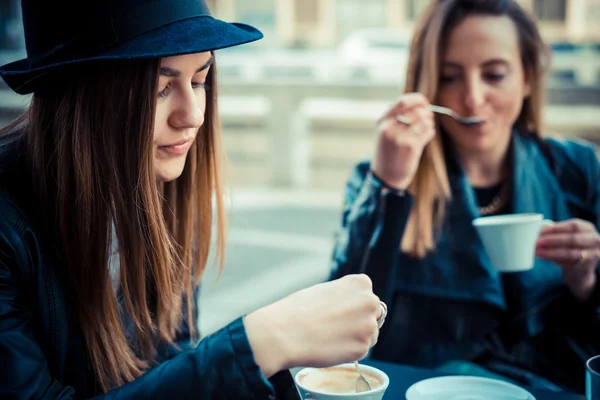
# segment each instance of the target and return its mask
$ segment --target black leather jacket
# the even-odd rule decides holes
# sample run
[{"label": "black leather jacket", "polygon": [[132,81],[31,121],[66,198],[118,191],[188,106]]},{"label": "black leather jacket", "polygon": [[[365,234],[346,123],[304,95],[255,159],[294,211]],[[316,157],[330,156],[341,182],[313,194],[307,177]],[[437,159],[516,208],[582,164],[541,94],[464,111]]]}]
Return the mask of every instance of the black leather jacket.
[{"label": "black leather jacket", "polygon": [[45,237],[35,226],[35,206],[27,192],[17,187],[28,182],[23,163],[18,161],[19,148],[0,144],[0,399],[77,399],[81,398],[140,399],[170,398],[175,399],[297,399],[298,395],[288,372],[278,374],[269,381],[263,376],[255,362],[241,318],[197,344],[189,341],[189,331],[184,326],[178,339],[183,351],[176,351],[174,347],[159,348],[160,364],[138,379],[102,395],[91,371],[78,319],[65,286],[66,281]]},{"label": "black leather jacket", "polygon": [[[447,207],[443,226],[439,229],[436,250],[420,260],[400,251],[399,247],[414,199],[410,194],[400,195],[383,189],[381,181],[371,174],[369,162],[358,163],[347,183],[341,224],[332,256],[332,279],[364,270],[372,279],[375,293],[387,302],[390,312],[371,355],[375,359],[432,368],[442,367],[456,360],[474,362],[528,386],[556,389],[561,388],[576,392],[584,392],[586,358],[600,353],[600,318],[597,295],[587,304],[580,304],[570,295],[563,281],[561,268],[538,258],[532,270],[516,274],[500,274],[495,271],[471,222],[479,213],[473,189],[451,150],[445,149],[452,198]],[[511,155],[513,168],[511,205],[513,213],[539,213],[555,221],[577,218],[587,220],[600,229],[600,164],[592,146],[578,141],[548,139],[540,142],[529,134],[514,132]]]}]

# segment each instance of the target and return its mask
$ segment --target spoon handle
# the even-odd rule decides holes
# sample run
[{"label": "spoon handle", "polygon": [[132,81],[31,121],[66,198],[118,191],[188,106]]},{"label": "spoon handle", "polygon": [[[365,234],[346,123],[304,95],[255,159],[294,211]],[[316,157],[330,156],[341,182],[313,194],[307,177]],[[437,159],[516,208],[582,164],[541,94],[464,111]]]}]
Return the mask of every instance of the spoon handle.
[{"label": "spoon handle", "polygon": [[453,111],[445,107],[430,104],[427,108],[433,112],[434,112],[448,115],[453,116]]}]

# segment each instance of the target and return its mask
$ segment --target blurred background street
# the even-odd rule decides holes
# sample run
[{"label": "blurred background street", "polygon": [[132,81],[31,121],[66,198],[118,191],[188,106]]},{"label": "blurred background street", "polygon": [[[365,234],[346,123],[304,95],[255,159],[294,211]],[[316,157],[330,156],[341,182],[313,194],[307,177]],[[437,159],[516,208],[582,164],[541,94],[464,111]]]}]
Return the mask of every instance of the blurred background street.
[{"label": "blurred background street", "polygon": [[[205,334],[212,332],[236,317],[303,287],[326,279],[335,230],[338,225],[344,182],[356,162],[371,155],[374,144],[374,122],[402,90],[408,51],[414,18],[428,2],[424,0],[211,0],[213,15],[228,21],[242,21],[258,27],[265,35],[265,39],[249,45],[218,51],[216,56],[220,83],[220,108],[224,140],[230,167],[231,191],[228,250],[225,268],[220,280],[216,283],[216,270],[210,267],[205,279],[202,296],[201,331]],[[535,15],[552,52],[545,116],[547,135],[576,137],[600,143],[600,0],[521,0],[522,4]],[[20,0],[0,0],[0,65],[26,56],[20,16]],[[29,102],[29,96],[17,96],[0,81],[0,127],[19,114]]]}]

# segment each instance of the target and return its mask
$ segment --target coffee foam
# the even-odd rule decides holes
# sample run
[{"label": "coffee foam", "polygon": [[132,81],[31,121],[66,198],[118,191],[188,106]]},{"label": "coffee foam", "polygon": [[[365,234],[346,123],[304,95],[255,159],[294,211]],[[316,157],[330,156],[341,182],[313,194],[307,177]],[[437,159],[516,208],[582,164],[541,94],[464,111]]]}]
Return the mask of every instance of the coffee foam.
[{"label": "coffee foam", "polygon": [[[316,392],[338,394],[348,394],[356,392],[356,381],[358,374],[354,368],[346,367],[331,367],[327,368],[315,369],[303,374],[297,379],[300,384],[308,389]],[[364,369],[360,370],[370,384],[373,389],[383,386],[383,379],[377,375]]]}]

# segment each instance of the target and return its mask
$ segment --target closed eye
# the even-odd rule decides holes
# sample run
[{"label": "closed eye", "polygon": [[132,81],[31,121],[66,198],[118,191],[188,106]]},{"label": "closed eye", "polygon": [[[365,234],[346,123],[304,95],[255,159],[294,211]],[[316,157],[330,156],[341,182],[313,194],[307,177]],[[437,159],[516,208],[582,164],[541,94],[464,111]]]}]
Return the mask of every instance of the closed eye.
[{"label": "closed eye", "polygon": [[486,80],[493,82],[498,82],[504,79],[505,75],[504,74],[496,73],[486,73],[484,76]]},{"label": "closed eye", "polygon": [[198,83],[200,82],[192,82],[192,87],[195,89],[202,89],[207,90],[211,87],[207,84],[209,83],[204,82]]},{"label": "closed eye", "polygon": [[440,76],[440,83],[443,84],[450,84],[456,82],[461,77],[454,75],[444,75]]},{"label": "closed eye", "polygon": [[161,98],[166,98],[169,94],[171,90],[171,82],[169,82],[160,92],[159,90],[158,97]]}]

